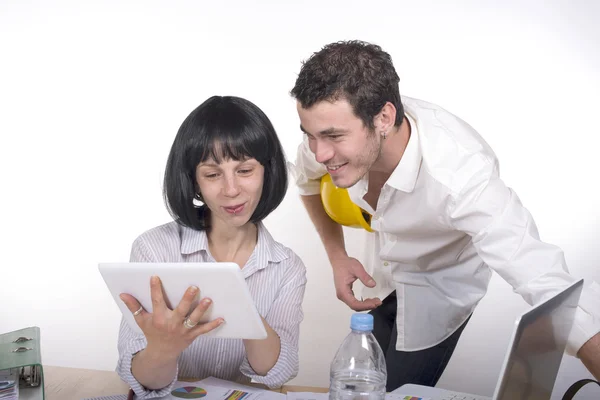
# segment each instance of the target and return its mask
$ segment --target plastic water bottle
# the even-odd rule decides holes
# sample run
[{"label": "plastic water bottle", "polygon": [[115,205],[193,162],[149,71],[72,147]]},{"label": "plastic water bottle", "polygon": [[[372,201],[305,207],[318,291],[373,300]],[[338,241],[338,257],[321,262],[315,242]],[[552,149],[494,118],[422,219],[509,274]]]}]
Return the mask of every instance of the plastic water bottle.
[{"label": "plastic water bottle", "polygon": [[373,328],[373,316],[369,314],[356,313],[351,316],[351,331],[339,348],[331,364],[329,400],[384,400],[386,391],[387,372],[384,355],[372,332]]}]

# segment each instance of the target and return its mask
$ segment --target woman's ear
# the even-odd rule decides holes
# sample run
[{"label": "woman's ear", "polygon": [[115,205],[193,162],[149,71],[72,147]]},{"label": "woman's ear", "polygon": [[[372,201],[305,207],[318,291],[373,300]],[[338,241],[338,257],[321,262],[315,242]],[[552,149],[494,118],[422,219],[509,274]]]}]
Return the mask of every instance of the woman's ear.
[{"label": "woman's ear", "polygon": [[198,189],[196,190],[192,203],[195,208],[199,208],[203,206],[204,204],[202,196]]}]

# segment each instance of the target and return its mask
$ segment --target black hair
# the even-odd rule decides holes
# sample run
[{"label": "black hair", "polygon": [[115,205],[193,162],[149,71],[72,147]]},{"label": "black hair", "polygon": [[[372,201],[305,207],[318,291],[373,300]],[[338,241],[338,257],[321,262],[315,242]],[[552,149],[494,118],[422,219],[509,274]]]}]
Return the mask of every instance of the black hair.
[{"label": "black hair", "polygon": [[299,102],[303,108],[308,108],[321,101],[330,101],[342,98],[348,101],[353,108],[354,114],[361,119],[366,127],[373,130],[374,126],[373,119],[388,101],[396,107],[396,115],[395,126],[400,126],[404,118],[404,111],[399,91],[399,78],[392,62],[391,56],[377,45],[355,40],[353,41],[342,41],[329,44],[306,60],[303,64],[294,86],[290,93]]},{"label": "black hair", "polygon": [[250,158],[256,159],[264,168],[264,181],[260,201],[250,220],[255,223],[262,220],[274,210],[282,201],[286,193],[288,182],[286,161],[282,147],[272,123],[260,108],[248,100],[232,96],[213,96],[192,111],[179,128],[168,157],[164,179],[163,195],[167,209],[177,223],[198,230],[206,230],[210,223],[208,206],[194,207],[193,198],[201,200],[196,179],[196,169],[199,164],[211,158],[218,162],[224,159],[240,161]]}]

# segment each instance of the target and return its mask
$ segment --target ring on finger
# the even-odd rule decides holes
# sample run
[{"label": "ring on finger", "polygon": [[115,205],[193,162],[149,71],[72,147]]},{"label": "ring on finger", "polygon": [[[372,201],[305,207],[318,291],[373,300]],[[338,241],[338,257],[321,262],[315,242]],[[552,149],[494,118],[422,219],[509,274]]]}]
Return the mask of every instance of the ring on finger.
[{"label": "ring on finger", "polygon": [[184,320],[183,324],[186,328],[191,329],[195,327],[198,323],[193,323],[190,319],[189,317]]},{"label": "ring on finger", "polygon": [[134,312],[133,311],[133,315],[134,317],[139,315],[143,310],[143,308],[141,305],[140,308]]}]

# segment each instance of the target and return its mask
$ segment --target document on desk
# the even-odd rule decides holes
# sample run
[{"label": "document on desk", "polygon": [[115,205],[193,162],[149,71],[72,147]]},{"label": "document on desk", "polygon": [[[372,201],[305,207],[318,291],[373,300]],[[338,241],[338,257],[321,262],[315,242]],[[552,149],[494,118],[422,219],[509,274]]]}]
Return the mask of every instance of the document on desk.
[{"label": "document on desk", "polygon": [[168,395],[162,399],[166,400],[191,399],[216,400],[256,400],[260,395],[260,393],[255,393],[245,390],[241,390],[236,388],[232,388],[208,385],[199,381],[195,382],[177,382],[171,390],[169,395]]},{"label": "document on desk", "polygon": [[287,395],[287,400],[328,400],[330,394],[326,393],[302,392],[288,392]]},{"label": "document on desk", "polygon": [[[254,399],[259,398],[262,400],[285,400],[286,396],[287,395],[263,389],[254,387],[233,382],[212,377],[210,377],[197,382],[200,385],[239,391],[240,392],[248,393],[257,397],[253,397]],[[249,400],[245,396],[243,400]]]},{"label": "document on desk", "polygon": [[18,369],[16,368],[9,369],[0,371],[0,400],[19,400]]},{"label": "document on desk", "polygon": [[160,400],[197,399],[208,400],[285,400],[286,395],[266,390],[211,377],[202,380],[193,382],[177,381],[167,396],[160,398]]},{"label": "document on desk", "polygon": [[385,397],[386,400],[430,400],[432,399],[428,398],[414,396],[398,393],[387,393]]},{"label": "document on desk", "polygon": [[[326,393],[300,392],[287,392],[287,400],[328,400],[330,394]],[[429,399],[420,397],[416,397],[408,395],[399,394],[387,393],[384,400],[431,400]]]},{"label": "document on desk", "polygon": [[[214,400],[286,400],[286,395],[279,393],[216,378],[211,377],[198,381],[191,382],[183,381],[177,381],[168,395],[160,398],[155,398],[152,400],[170,400],[191,399]],[[127,395],[119,396],[99,397],[87,400],[127,400]]]}]

